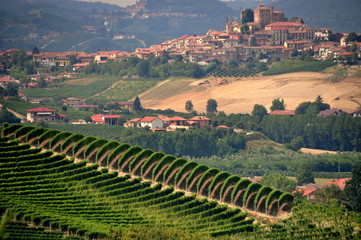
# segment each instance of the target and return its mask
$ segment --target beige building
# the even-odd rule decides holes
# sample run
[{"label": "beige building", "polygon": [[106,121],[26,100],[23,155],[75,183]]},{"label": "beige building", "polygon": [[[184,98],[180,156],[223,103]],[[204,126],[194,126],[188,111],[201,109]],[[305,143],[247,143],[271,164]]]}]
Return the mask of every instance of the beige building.
[{"label": "beige building", "polygon": [[273,7],[265,7],[265,5],[264,4],[260,4],[257,8],[254,9],[254,22],[259,28],[259,29],[263,30],[265,26],[274,22],[281,22],[285,21],[285,17],[283,12],[279,11],[274,11]]}]

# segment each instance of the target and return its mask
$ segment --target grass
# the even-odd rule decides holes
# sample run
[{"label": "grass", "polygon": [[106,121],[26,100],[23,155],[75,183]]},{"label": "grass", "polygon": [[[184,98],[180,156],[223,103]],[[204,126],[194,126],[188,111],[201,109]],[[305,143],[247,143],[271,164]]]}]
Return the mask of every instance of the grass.
[{"label": "grass", "polygon": [[161,85],[156,88],[151,90],[147,93],[142,96],[142,99],[148,100],[157,99],[166,99],[172,96],[177,95],[195,88],[197,88],[197,86],[195,86],[189,85],[195,80],[191,79],[170,79],[170,80]]},{"label": "grass", "polygon": [[0,103],[2,103],[9,108],[22,115],[26,116],[27,112],[27,110],[38,107],[46,107],[54,110],[57,112],[68,116],[69,119],[86,119],[94,115],[95,115],[95,113],[73,109],[72,107],[67,107],[67,111],[63,111],[61,108],[63,107],[59,105],[55,106],[48,104],[50,105],[31,104],[33,103],[28,102],[16,101],[12,101],[8,100],[6,101],[0,101]]},{"label": "grass", "polygon": [[129,100],[153,87],[157,84],[157,80],[128,80],[126,81],[120,81],[112,88],[106,91],[105,91],[98,95],[90,98],[95,100],[98,102],[106,102],[118,100]]},{"label": "grass", "polygon": [[83,78],[72,80],[67,81],[59,85],[58,87],[41,89],[40,88],[34,89],[22,90],[21,92],[33,98],[52,98],[58,101],[65,98],[70,97],[84,98],[88,98],[92,96],[97,93],[101,92],[105,90],[114,83],[120,79],[113,77],[105,77],[103,78]]},{"label": "grass", "polygon": [[282,61],[272,64],[269,70],[264,73],[264,75],[274,75],[286,73],[305,71],[319,72],[326,68],[336,64],[330,61],[308,61],[310,62],[299,60],[282,60]]}]

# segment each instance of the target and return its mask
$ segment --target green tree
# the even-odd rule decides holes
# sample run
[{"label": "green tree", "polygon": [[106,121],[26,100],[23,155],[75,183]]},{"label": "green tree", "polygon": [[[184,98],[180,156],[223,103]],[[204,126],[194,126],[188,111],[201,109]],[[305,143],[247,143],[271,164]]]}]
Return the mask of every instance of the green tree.
[{"label": "green tree", "polygon": [[325,204],[329,204],[335,202],[337,202],[337,205],[344,201],[344,192],[336,185],[332,185],[334,184],[327,186],[326,186],[320,189],[319,189],[315,192],[315,196],[316,202],[322,203]]},{"label": "green tree", "polygon": [[46,88],[47,86],[47,84],[43,77],[40,77],[37,81],[37,87],[40,88]]},{"label": "green tree", "polygon": [[140,60],[136,66],[136,73],[137,73],[139,77],[149,77],[149,73],[150,67],[149,62],[145,60]]},{"label": "green tree", "polygon": [[206,111],[208,115],[213,115],[217,113],[217,109],[218,105],[217,101],[213,99],[209,99],[207,102]]},{"label": "green tree", "polygon": [[358,35],[354,32],[350,32],[347,38],[346,37],[346,41],[347,43],[352,42],[358,41]]},{"label": "green tree", "polygon": [[188,100],[185,105],[185,110],[189,113],[193,111],[194,109],[193,110],[193,105],[192,101]]},{"label": "green tree", "polygon": [[303,147],[304,145],[303,137],[302,136],[298,136],[294,138],[293,138],[290,143],[285,145],[288,148],[294,151],[297,151]]},{"label": "green tree", "polygon": [[254,20],[254,13],[252,9],[245,9],[242,13],[242,17],[241,22],[242,24],[250,22],[253,22]]},{"label": "green tree", "polygon": [[296,177],[297,181],[299,185],[310,183],[315,183],[314,179],[314,175],[312,171],[311,170],[310,166],[306,164],[302,164],[299,168]]},{"label": "green tree", "polygon": [[346,185],[344,191],[349,207],[354,211],[361,212],[361,163],[358,163],[353,166],[352,171],[352,177],[350,181],[346,182]]},{"label": "green tree", "polygon": [[37,46],[34,46],[33,50],[32,48],[32,55],[37,54],[41,53],[40,52],[40,51]]},{"label": "green tree", "polygon": [[137,95],[134,101],[134,110],[137,112],[139,112],[143,109],[141,104],[140,99]]},{"label": "green tree", "polygon": [[8,111],[6,107],[4,105],[2,109],[0,112],[0,123],[5,123],[3,122],[12,123],[18,123],[20,122],[20,118],[19,120],[15,115]]},{"label": "green tree", "polygon": [[272,106],[270,108],[271,111],[280,110],[285,110],[286,104],[285,106],[284,99],[280,100],[278,97],[276,100],[275,98],[272,102]]},{"label": "green tree", "polygon": [[296,185],[296,181],[288,178],[284,175],[280,173],[274,172],[273,173],[269,173],[263,176],[261,182],[259,182],[263,185],[270,186],[270,187],[280,189],[280,190],[289,192],[294,189]]},{"label": "green tree", "polygon": [[264,106],[259,104],[255,104],[252,112],[252,115],[258,117],[258,120],[261,121],[266,114],[267,116],[267,110]]}]

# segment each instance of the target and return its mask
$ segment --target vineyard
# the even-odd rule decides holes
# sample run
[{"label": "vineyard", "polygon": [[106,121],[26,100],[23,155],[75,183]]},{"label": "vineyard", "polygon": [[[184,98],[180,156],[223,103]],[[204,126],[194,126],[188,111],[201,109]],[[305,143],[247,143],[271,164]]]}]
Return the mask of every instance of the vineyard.
[{"label": "vineyard", "polygon": [[222,68],[218,69],[209,74],[210,76],[219,77],[251,77],[257,75],[260,71],[256,69],[240,68],[233,68],[229,69]]},{"label": "vineyard", "polygon": [[[69,239],[80,237],[88,239],[123,239],[124,233],[135,227],[144,228],[173,229],[201,235],[193,239],[206,239],[210,236],[215,237],[229,235],[226,239],[237,239],[241,236],[246,239],[255,239],[264,238],[273,239],[287,231],[289,240],[306,232],[310,235],[318,233],[328,237],[337,239],[347,234],[349,240],[355,236],[353,225],[346,220],[347,228],[337,230],[330,219],[326,227],[319,218],[315,224],[307,219],[312,212],[305,213],[296,209],[295,213],[302,217],[285,219],[282,223],[269,226],[259,225],[247,212],[258,212],[268,219],[272,219],[291,210],[293,199],[292,195],[239,177],[192,161],[124,143],[87,136],[80,134],[18,124],[10,125],[4,124],[0,141],[0,211],[3,216],[10,216],[13,222],[6,228],[11,235],[17,233],[13,230],[20,226],[27,234],[33,232],[40,235],[46,234],[42,228],[63,233]],[[18,222],[26,222],[38,227],[30,229]],[[343,227],[341,218],[339,227]]]}]

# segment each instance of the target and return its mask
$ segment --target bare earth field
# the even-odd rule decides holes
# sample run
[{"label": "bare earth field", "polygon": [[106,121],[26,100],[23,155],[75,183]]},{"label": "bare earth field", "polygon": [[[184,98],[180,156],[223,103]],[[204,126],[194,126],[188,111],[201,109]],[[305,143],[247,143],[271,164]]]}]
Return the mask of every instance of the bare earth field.
[{"label": "bare earth field", "polygon": [[[191,99],[195,110],[201,113],[205,111],[208,99],[215,99],[218,104],[218,111],[223,111],[228,114],[233,113],[250,113],[253,109],[254,104],[263,104],[268,110],[271,105],[274,98],[284,98],[288,110],[294,110],[301,102],[308,101],[314,101],[318,95],[322,96],[325,102],[330,104],[332,108],[339,108],[347,112],[352,112],[361,106],[361,77],[347,77],[341,81],[335,82],[330,80],[331,74],[326,73],[304,72],[298,72],[272,76],[261,76],[245,78],[229,78],[225,84],[220,85],[219,81],[224,78],[208,78],[209,82],[201,85],[206,79],[198,80],[183,80],[179,79],[169,81],[160,86],[163,89],[154,88],[141,96],[142,105],[147,108],[158,109],[172,109],[176,111],[185,112],[185,102]],[[182,85],[182,90],[175,91],[174,85]]]}]

